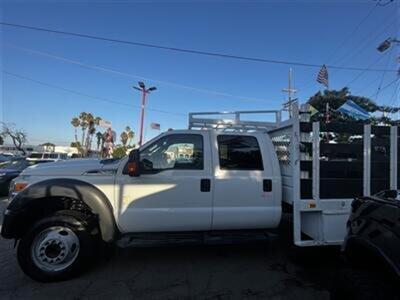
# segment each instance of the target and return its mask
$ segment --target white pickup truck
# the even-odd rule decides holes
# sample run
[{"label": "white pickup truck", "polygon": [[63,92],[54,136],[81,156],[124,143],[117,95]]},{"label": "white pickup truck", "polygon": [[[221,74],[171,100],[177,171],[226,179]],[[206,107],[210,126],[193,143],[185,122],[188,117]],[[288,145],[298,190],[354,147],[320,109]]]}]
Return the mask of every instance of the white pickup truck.
[{"label": "white pickup truck", "polygon": [[[252,236],[252,232],[277,227],[280,222],[283,203],[293,214],[294,243],[299,246],[326,245],[340,244],[345,236],[345,224],[350,211],[352,196],[337,198],[322,199],[320,189],[321,137],[319,123],[301,123],[297,107],[293,106],[291,117],[282,122],[281,111],[214,113],[194,113],[189,115],[189,130],[174,130],[163,133],[120,160],[78,160],[62,161],[28,168],[13,182],[10,194],[10,203],[5,212],[1,233],[3,237],[18,240],[18,261],[25,274],[39,281],[54,281],[68,278],[82,271],[97,248],[105,243],[115,243],[121,247],[170,243],[194,243],[208,241],[222,241],[228,233],[231,240],[236,236]],[[371,154],[363,150],[371,146],[371,125],[361,125],[364,135],[364,143],[361,147],[363,158],[361,185],[361,194],[370,194]],[[397,166],[397,127],[392,127],[389,132],[390,146],[390,164]],[[242,115],[255,114],[274,114],[274,121],[242,121]],[[397,170],[391,167],[387,174],[389,187],[397,185]],[[306,145],[310,145],[312,151],[307,154]],[[228,115],[234,115],[233,120],[227,120]],[[309,167],[313,172],[303,171]]]}]

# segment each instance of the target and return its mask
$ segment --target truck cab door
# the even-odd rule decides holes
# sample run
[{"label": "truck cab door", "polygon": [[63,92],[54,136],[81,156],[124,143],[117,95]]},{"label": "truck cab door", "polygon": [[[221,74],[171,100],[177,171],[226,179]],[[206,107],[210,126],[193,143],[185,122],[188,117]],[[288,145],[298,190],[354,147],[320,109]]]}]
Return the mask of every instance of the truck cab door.
[{"label": "truck cab door", "polygon": [[275,174],[280,170],[276,170],[268,153],[272,150],[272,144],[265,136],[243,133],[216,133],[213,159],[215,163],[213,222],[212,230],[240,229],[272,228],[278,226],[281,215],[281,191],[280,176]]},{"label": "truck cab door", "polygon": [[123,171],[117,177],[116,192],[115,199],[119,199],[118,222],[121,232],[201,231],[210,230],[212,214],[212,196],[211,187],[212,181],[210,141],[208,132],[186,133],[168,132],[143,147],[140,152],[141,176],[132,178]]}]

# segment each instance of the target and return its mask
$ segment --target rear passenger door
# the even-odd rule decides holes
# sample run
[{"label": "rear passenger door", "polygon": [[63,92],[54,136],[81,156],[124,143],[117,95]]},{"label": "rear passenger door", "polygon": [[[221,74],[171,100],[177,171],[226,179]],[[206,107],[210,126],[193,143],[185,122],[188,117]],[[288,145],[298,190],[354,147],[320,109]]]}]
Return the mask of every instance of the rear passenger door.
[{"label": "rear passenger door", "polygon": [[259,136],[232,133],[230,134],[217,134],[213,158],[215,162],[214,194],[213,217],[212,230],[239,229],[264,228],[277,226],[280,218],[280,209],[274,201],[272,193],[272,171],[271,162],[269,157],[262,157],[261,147],[267,147],[264,140]]}]

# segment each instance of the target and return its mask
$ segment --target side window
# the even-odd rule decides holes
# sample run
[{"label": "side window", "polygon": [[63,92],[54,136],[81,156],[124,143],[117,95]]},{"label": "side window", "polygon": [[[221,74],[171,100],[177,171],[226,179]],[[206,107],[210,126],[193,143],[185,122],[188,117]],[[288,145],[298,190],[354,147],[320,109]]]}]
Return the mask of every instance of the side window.
[{"label": "side window", "polygon": [[203,170],[203,136],[196,134],[172,134],[164,137],[156,141],[144,149],[140,154],[141,170],[142,168],[143,173],[156,173],[164,170],[171,169],[194,170]]},{"label": "side window", "polygon": [[218,146],[220,167],[223,170],[263,170],[263,165],[261,153],[258,142],[256,138],[251,136],[227,135],[219,135],[217,138],[218,142]]}]

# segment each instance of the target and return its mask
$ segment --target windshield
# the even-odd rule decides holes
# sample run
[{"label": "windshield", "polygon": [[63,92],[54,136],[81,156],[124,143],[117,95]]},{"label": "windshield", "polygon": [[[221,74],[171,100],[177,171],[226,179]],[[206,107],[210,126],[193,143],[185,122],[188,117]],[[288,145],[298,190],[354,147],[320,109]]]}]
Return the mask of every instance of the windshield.
[{"label": "windshield", "polygon": [[44,159],[48,159],[48,158],[52,159],[56,159],[58,158],[58,154],[56,153],[45,153],[43,156]]}]

